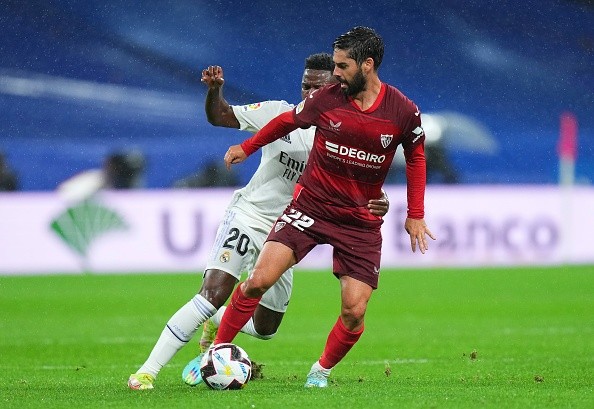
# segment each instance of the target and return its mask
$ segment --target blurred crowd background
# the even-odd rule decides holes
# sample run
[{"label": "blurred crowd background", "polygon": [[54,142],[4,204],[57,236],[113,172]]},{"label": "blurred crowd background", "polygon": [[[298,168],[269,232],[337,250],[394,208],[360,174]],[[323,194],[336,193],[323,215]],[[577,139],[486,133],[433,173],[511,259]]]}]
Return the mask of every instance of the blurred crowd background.
[{"label": "blurred crowd background", "polygon": [[[333,38],[358,24],[375,28],[385,40],[386,50],[379,78],[401,89],[421,107],[427,138],[429,183],[494,184],[557,184],[559,176],[557,148],[561,116],[573,118],[577,127],[578,140],[575,173],[577,183],[590,184],[594,181],[594,2],[585,0],[468,1],[438,0],[339,2],[304,0],[297,2],[244,1],[238,2],[189,0],[163,1],[3,0],[0,7],[0,190],[52,191],[75,177],[109,176],[111,188],[156,188],[218,186],[238,186],[248,181],[259,160],[251,157],[235,175],[220,169],[226,148],[246,138],[246,133],[209,126],[203,111],[205,88],[200,82],[200,71],[208,65],[221,65],[225,73],[225,94],[229,103],[242,104],[277,98],[298,104],[304,59],[313,52],[331,52]],[[387,182],[403,183],[398,160]]]}]

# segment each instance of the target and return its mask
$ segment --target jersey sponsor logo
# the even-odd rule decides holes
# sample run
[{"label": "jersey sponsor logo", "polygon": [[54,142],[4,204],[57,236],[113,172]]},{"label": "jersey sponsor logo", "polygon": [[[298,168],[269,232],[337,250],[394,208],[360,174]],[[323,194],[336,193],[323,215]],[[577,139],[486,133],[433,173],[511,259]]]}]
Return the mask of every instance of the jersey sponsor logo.
[{"label": "jersey sponsor logo", "polygon": [[424,135],[424,131],[422,127],[419,126],[412,131],[415,136],[412,141],[412,143],[415,143],[420,137]]},{"label": "jersey sponsor logo", "polygon": [[336,130],[334,131],[339,131],[340,125],[341,127],[342,122],[335,123],[331,120],[329,120],[329,122],[331,129]]},{"label": "jersey sponsor logo", "polygon": [[393,135],[385,134],[381,134],[380,137],[381,144],[383,148],[387,148],[389,146],[393,139]]},{"label": "jersey sponsor logo", "polygon": [[286,135],[280,138],[283,141],[290,144],[292,143],[291,141],[290,134]]},{"label": "jersey sponsor logo", "polygon": [[229,251],[225,251],[220,255],[219,260],[224,263],[226,263],[230,261],[231,255]]},{"label": "jersey sponsor logo", "polygon": [[305,168],[306,164],[305,160],[300,161],[293,158],[287,152],[281,151],[279,156],[278,161],[286,167],[284,171],[282,176],[287,179],[296,182],[303,172]]},{"label": "jersey sponsor logo", "polygon": [[333,153],[345,158],[354,158],[363,161],[374,163],[383,163],[387,157],[384,155],[379,155],[354,148],[341,145],[326,141],[325,143],[326,147],[329,152]]},{"label": "jersey sponsor logo", "polygon": [[243,107],[243,111],[252,111],[260,109],[262,106],[262,104],[260,103],[251,103],[253,104],[244,105]]},{"label": "jersey sponsor logo", "polygon": [[297,106],[295,109],[295,113],[298,114],[302,111],[306,100],[302,100]]},{"label": "jersey sponsor logo", "polygon": [[305,160],[298,161],[291,157],[289,153],[282,151],[281,150],[279,157],[279,162],[291,169],[301,173],[304,171],[306,164]]}]

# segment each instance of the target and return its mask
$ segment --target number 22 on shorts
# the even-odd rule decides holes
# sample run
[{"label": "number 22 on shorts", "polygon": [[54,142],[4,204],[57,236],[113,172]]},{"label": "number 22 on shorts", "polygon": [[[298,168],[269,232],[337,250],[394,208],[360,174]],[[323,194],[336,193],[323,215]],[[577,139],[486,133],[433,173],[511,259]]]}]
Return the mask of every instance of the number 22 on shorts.
[{"label": "number 22 on shorts", "polygon": [[299,211],[294,209],[290,209],[289,213],[281,215],[281,220],[282,220],[296,228],[301,231],[313,225],[314,221],[313,219]]}]

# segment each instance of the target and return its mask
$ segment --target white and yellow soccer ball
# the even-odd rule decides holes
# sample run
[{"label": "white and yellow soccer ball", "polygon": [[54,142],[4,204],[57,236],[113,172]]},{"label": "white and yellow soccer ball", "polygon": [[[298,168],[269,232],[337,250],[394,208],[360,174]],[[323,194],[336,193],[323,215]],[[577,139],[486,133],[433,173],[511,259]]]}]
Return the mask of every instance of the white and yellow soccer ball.
[{"label": "white and yellow soccer ball", "polygon": [[212,389],[219,390],[227,390],[242,389],[250,381],[252,369],[251,361],[246,352],[240,347],[231,343],[221,343],[213,346],[205,353],[201,361],[200,368],[201,377],[206,385]]}]

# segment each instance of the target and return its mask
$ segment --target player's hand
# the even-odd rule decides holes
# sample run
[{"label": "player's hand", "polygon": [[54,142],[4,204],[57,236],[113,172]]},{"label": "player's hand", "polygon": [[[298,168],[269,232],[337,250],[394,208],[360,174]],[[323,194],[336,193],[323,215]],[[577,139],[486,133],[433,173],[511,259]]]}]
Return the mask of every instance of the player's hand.
[{"label": "player's hand", "polygon": [[221,87],[224,83],[223,71],[222,67],[218,66],[210,66],[203,70],[202,73],[201,82],[205,83],[209,88],[216,88]]},{"label": "player's hand", "polygon": [[415,219],[407,218],[405,222],[405,229],[410,236],[411,244],[411,248],[414,253],[416,251],[417,243],[421,252],[423,255],[428,248],[426,236],[429,236],[431,239],[436,240],[435,236],[431,232],[428,228],[424,220],[425,219]]},{"label": "player's hand", "polygon": [[227,170],[231,170],[231,165],[243,162],[247,157],[247,156],[243,150],[240,145],[234,145],[229,148],[224,157],[224,159]]},{"label": "player's hand", "polygon": [[382,188],[382,197],[379,199],[373,199],[369,200],[367,207],[370,213],[377,216],[383,217],[388,212],[389,208],[389,201],[386,193]]}]

